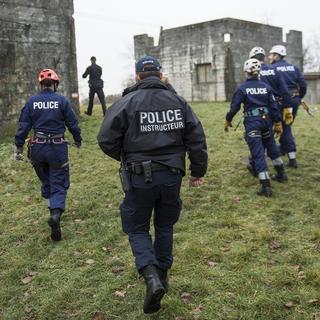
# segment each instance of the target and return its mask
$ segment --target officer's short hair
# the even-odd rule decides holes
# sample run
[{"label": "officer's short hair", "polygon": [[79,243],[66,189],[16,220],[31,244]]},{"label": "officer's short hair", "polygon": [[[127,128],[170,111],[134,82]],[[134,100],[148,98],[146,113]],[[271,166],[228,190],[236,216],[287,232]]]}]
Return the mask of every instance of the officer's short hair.
[{"label": "officer's short hair", "polygon": [[161,78],[161,73],[158,71],[150,71],[148,72],[142,72],[138,73],[139,76],[141,80],[149,77],[154,76],[160,78]]},{"label": "officer's short hair", "polygon": [[264,61],[265,57],[266,56],[262,54],[258,54],[253,57],[254,58],[260,61]]},{"label": "officer's short hair", "polygon": [[160,78],[161,78],[161,72],[156,70],[153,69],[155,69],[153,65],[145,65],[145,68],[147,71],[149,67],[150,69],[150,71],[138,72],[137,73],[139,76],[141,80],[149,77],[154,76]]},{"label": "officer's short hair", "polygon": [[259,79],[259,73],[247,73],[249,78],[252,79]]},{"label": "officer's short hair", "polygon": [[42,86],[45,87],[50,87],[54,85],[54,81],[51,79],[44,79],[41,83]]}]

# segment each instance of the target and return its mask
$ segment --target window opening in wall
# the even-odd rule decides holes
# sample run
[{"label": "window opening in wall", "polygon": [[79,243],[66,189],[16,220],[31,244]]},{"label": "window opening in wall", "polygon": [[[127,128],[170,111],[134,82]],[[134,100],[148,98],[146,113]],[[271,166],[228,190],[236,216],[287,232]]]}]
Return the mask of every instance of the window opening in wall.
[{"label": "window opening in wall", "polygon": [[213,81],[212,67],[211,63],[207,63],[203,64],[198,64],[196,65],[197,79],[198,84],[208,83],[212,83]]},{"label": "window opening in wall", "polygon": [[224,37],[224,42],[226,43],[231,42],[231,34],[230,33],[226,33],[222,36]]}]

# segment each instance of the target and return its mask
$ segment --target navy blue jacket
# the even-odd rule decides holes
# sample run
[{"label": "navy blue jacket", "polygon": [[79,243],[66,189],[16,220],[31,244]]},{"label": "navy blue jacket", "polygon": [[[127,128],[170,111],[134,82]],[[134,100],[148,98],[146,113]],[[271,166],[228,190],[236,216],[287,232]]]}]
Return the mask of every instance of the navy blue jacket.
[{"label": "navy blue jacket", "polygon": [[208,161],[207,148],[205,134],[201,123],[191,108],[183,98],[173,93],[171,89],[157,77],[148,77],[126,90],[124,97],[115,103],[109,108],[105,117],[98,136],[98,144],[105,154],[119,161],[122,149],[127,163],[141,162],[149,160],[163,164],[170,167],[177,168],[185,173],[185,153],[189,154],[191,175],[195,177],[202,177],[206,173]]},{"label": "navy blue jacket", "polygon": [[73,136],[75,141],[81,141],[81,131],[79,127],[77,118],[68,100],[63,96],[54,92],[50,89],[45,89],[39,93],[29,98],[21,112],[19,120],[19,127],[15,136],[15,144],[19,147],[23,146],[26,138],[32,128],[35,132],[39,132],[55,134],[63,134],[67,127]]},{"label": "navy blue jacket", "polygon": [[290,105],[291,96],[287,86],[284,80],[282,73],[280,72],[275,68],[271,65],[269,65],[262,63],[261,65],[260,78],[262,81],[270,86],[275,97],[278,98],[282,98],[282,101],[283,105]]},{"label": "navy blue jacket", "polygon": [[226,118],[227,121],[231,122],[233,118],[240,109],[242,103],[244,106],[244,112],[252,111],[254,109],[262,107],[265,107],[269,109],[271,119],[275,122],[281,122],[281,114],[278,108],[271,88],[265,83],[261,80],[257,79],[247,79],[243,84],[239,86],[232,99],[230,111],[227,113]]},{"label": "navy blue jacket", "polygon": [[291,64],[290,64],[283,59],[272,64],[272,65],[277,71],[282,73],[283,75],[284,80],[289,90],[297,90],[299,91],[299,95],[301,99],[304,97],[307,91],[307,84],[302,73],[301,72],[297,67]]}]

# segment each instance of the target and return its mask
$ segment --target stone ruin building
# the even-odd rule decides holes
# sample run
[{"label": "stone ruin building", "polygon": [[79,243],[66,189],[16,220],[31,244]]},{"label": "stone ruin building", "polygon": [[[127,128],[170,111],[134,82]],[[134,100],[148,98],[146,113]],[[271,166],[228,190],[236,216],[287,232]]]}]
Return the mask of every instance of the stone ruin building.
[{"label": "stone ruin building", "polygon": [[0,135],[6,134],[14,129],[17,123],[17,118],[27,98],[38,91],[37,75],[40,70],[47,67],[55,69],[62,79],[58,90],[69,98],[75,110],[79,108],[75,35],[73,15],[73,0],[52,0],[48,1],[36,0],[0,0]]},{"label": "stone ruin building", "polygon": [[287,47],[288,53],[287,60],[301,68],[303,55],[302,42],[302,32],[290,30],[285,36],[282,28],[269,25],[228,18],[226,18],[169,29],[161,28],[158,45],[154,45],[154,39],[146,34],[136,35],[134,41],[135,59],[137,60],[145,55],[152,55],[160,59],[164,71],[179,94],[189,101],[221,101],[230,100],[237,85],[244,80],[243,63],[248,57],[249,51],[255,46],[261,46],[268,52],[273,45],[283,44]]}]

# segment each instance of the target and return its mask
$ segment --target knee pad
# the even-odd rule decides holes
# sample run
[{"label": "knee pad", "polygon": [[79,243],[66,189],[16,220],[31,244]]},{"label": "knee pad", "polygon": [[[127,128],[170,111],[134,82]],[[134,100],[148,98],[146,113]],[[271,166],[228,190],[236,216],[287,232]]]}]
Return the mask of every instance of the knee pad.
[{"label": "knee pad", "polygon": [[262,139],[267,139],[271,137],[271,133],[270,130],[265,130],[267,131],[263,131],[262,134]]},{"label": "knee pad", "polygon": [[67,160],[66,162],[62,163],[50,163],[50,168],[55,169],[60,169],[68,167],[69,164]]},{"label": "knee pad", "polygon": [[261,138],[261,131],[257,130],[253,130],[246,133],[246,138]]}]

